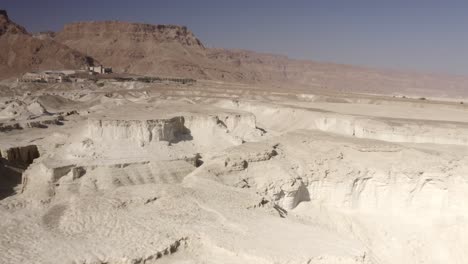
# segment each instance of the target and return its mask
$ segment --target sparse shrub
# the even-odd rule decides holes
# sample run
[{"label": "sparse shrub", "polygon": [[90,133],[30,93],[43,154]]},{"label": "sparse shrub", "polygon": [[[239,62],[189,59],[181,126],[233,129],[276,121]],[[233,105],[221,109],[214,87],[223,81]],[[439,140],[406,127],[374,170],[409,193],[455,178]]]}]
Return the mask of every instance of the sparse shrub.
[{"label": "sparse shrub", "polygon": [[105,84],[103,83],[97,83],[97,86],[100,87],[104,87]]},{"label": "sparse shrub", "polygon": [[155,77],[143,76],[145,77],[130,78],[126,78],[118,77],[114,80],[122,82],[127,81],[135,81],[147,83],[161,82],[164,81],[179,83],[185,84],[190,83],[195,83],[196,81],[195,79],[185,78],[175,78],[159,77]]},{"label": "sparse shrub", "polygon": [[124,82],[131,81],[135,81],[135,79],[126,77],[115,77],[114,79],[118,82]]},{"label": "sparse shrub", "polygon": [[426,100],[426,98],[425,97],[421,97],[421,98],[418,99],[420,100]]},{"label": "sparse shrub", "polygon": [[148,77],[144,77],[136,79],[141,82],[147,83],[151,83],[153,82],[152,78]]}]

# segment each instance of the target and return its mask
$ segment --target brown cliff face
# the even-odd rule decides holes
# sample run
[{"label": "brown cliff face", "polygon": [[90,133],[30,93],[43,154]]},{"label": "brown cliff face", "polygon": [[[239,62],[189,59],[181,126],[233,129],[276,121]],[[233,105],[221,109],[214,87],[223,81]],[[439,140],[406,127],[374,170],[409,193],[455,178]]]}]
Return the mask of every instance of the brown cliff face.
[{"label": "brown cliff face", "polygon": [[57,39],[63,42],[76,40],[91,39],[111,39],[117,37],[121,37],[127,40],[138,42],[152,41],[154,43],[177,43],[186,46],[194,46],[198,48],[204,48],[201,42],[195,37],[193,33],[184,26],[170,25],[156,25],[110,21],[106,21],[102,22],[78,22],[65,25],[63,30],[57,35]]},{"label": "brown cliff face", "polygon": [[[268,78],[275,79],[270,75],[276,75],[276,70],[265,74],[250,67],[244,67],[244,63],[248,61],[252,54],[247,52],[247,56],[238,59],[239,52],[233,52],[232,57],[227,50],[207,49],[186,27],[170,25],[154,25],[109,21],[102,22],[80,22],[66,25],[63,30],[56,34],[55,40],[81,52],[85,53],[98,60],[107,66],[113,67],[115,72],[125,72],[139,74],[219,80],[225,81],[254,83],[264,81]],[[273,68],[283,70],[282,66],[274,66]],[[251,63],[257,63],[258,59],[254,58]],[[270,70],[266,68],[268,63],[264,63],[265,70]]]},{"label": "brown cliff face", "polygon": [[80,22],[66,25],[63,30],[57,33],[55,40],[81,52],[85,53],[98,60],[106,66],[113,67],[115,72],[124,72],[140,74],[202,78],[206,77],[199,65],[205,57],[205,49],[203,45],[186,27],[170,25],[154,25],[109,21],[103,22]]},{"label": "brown cliff face", "polygon": [[0,78],[6,78],[18,76],[25,72],[29,71],[51,69],[79,69],[85,65],[92,64],[93,60],[85,55],[53,40],[49,39],[38,39],[33,37],[22,27],[11,21],[5,11],[0,11]]}]

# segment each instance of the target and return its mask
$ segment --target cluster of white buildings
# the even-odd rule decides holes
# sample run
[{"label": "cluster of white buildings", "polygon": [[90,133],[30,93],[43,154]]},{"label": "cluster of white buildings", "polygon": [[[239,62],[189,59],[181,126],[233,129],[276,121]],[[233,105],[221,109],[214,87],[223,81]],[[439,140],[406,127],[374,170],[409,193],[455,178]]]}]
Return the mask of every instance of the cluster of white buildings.
[{"label": "cluster of white buildings", "polygon": [[31,72],[25,73],[22,77],[18,79],[18,82],[33,82],[52,83],[73,82],[77,82],[84,81],[86,75],[108,74],[112,73],[112,68],[101,66],[90,66],[83,70],[65,70],[51,71]]},{"label": "cluster of white buildings", "polygon": [[24,82],[37,82],[58,83],[70,81],[71,81],[65,73],[58,71],[45,71],[43,72],[30,72],[23,75],[19,80],[19,81]]},{"label": "cluster of white buildings", "polygon": [[99,66],[91,66],[87,67],[87,70],[92,74],[108,74],[112,73],[112,68],[108,67],[105,67],[101,65]]}]

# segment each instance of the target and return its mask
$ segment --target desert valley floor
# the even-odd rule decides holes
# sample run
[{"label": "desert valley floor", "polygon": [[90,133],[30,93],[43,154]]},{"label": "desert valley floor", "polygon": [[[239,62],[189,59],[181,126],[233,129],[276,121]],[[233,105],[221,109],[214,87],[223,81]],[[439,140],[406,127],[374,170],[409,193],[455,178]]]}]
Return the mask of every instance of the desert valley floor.
[{"label": "desert valley floor", "polygon": [[0,263],[262,263],[466,263],[468,241],[468,107],[459,101],[441,101],[431,99],[280,89],[211,81],[198,81],[192,84],[123,82],[106,82],[102,85],[73,83],[47,84],[4,82],[1,87],[0,116]]}]

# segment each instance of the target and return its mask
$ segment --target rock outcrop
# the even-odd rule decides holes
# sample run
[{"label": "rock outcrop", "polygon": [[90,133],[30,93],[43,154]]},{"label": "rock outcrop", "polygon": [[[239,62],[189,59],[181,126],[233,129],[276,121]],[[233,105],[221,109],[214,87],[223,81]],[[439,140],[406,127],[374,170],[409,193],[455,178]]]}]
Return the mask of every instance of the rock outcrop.
[{"label": "rock outcrop", "polygon": [[[225,111],[220,109],[212,108],[204,109],[200,106],[195,112],[178,112],[175,108],[168,111],[164,109],[156,109],[148,112],[143,108],[137,108],[143,114],[135,115],[126,112],[130,112],[128,108],[117,108],[113,114],[97,115],[89,117],[87,124],[87,131],[85,137],[95,140],[114,141],[122,141],[131,142],[136,145],[143,146],[156,142],[164,141],[171,143],[176,143],[182,141],[193,141],[195,144],[207,146],[218,144],[238,145],[244,141],[260,135],[264,132],[256,128],[256,120],[253,114],[241,111]],[[208,111],[213,111],[209,115]]]},{"label": "rock outcrop", "polygon": [[149,120],[123,120],[89,119],[88,124],[88,136],[93,139],[112,140],[129,140],[137,142],[142,145],[152,142],[164,141],[171,142],[177,140],[183,139],[185,135],[189,135],[189,131],[184,125],[184,118],[180,116],[170,118],[165,118]]},{"label": "rock outcrop", "polygon": [[24,146],[12,147],[4,149],[0,149],[0,158],[3,158],[12,163],[21,165],[22,167],[26,167],[30,165],[33,161],[35,159],[39,157],[40,155],[38,149],[36,145],[27,145],[29,146]]},{"label": "rock outcrop", "polygon": [[32,164],[35,159],[39,158],[40,154],[38,149],[36,145],[28,145],[26,146],[5,146],[0,148],[0,199],[7,197],[16,193],[18,188],[22,181],[23,172]]}]

